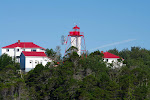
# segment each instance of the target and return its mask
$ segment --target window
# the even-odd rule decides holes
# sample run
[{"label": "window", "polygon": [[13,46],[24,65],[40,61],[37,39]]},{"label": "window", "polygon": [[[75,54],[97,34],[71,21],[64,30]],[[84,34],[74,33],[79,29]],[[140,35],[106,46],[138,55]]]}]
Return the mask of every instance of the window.
[{"label": "window", "polygon": [[35,51],[36,53],[36,49],[32,49],[31,51]]},{"label": "window", "polygon": [[16,58],[20,58],[20,56],[16,56]]},{"label": "window", "polygon": [[5,50],[8,52],[9,52],[9,49]]},{"label": "window", "polygon": [[36,59],[35,64],[39,64],[39,63]]},{"label": "window", "polygon": [[108,62],[108,59],[105,60]]},{"label": "window", "polygon": [[32,63],[32,60],[30,60],[29,63]]},{"label": "window", "polygon": [[19,49],[17,49],[17,52],[19,52]]},{"label": "window", "polygon": [[25,51],[25,49],[22,50]]}]

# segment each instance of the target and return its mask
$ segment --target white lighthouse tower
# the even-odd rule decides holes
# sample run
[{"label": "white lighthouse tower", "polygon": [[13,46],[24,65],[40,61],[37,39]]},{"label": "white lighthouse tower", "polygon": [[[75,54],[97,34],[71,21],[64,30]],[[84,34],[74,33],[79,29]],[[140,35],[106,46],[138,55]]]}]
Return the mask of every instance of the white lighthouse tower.
[{"label": "white lighthouse tower", "polygon": [[67,39],[66,44],[66,48],[65,52],[66,54],[66,50],[70,47],[70,45],[75,47],[79,50],[77,52],[80,57],[81,55],[81,54],[86,52],[85,39],[84,38],[83,31],[81,35],[80,33],[80,27],[77,26],[77,24],[74,28],[73,26],[73,31],[70,31],[68,36]]}]

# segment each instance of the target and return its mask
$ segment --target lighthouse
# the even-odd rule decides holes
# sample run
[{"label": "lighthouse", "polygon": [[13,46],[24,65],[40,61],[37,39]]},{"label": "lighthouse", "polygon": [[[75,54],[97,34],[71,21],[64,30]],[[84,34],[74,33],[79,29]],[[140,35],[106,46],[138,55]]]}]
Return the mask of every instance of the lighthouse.
[{"label": "lighthouse", "polygon": [[66,43],[66,47],[65,54],[67,50],[70,46],[73,46],[77,48],[78,49],[77,53],[80,57],[81,55],[82,54],[86,52],[86,50],[85,41],[83,31],[81,34],[80,31],[80,27],[78,27],[77,24],[74,28],[73,26],[73,31],[70,31],[68,36],[67,39]]}]

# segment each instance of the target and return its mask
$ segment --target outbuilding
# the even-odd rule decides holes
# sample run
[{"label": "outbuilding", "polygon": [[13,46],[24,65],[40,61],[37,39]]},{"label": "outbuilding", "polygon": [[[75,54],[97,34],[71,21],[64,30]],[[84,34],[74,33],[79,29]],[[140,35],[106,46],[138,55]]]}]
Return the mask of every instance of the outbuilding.
[{"label": "outbuilding", "polygon": [[52,62],[52,59],[48,58],[44,52],[40,52],[28,51],[22,51],[21,55],[20,56],[20,66],[21,70],[24,70],[26,72],[30,71],[30,70],[35,68],[37,64],[42,64],[44,67],[47,63],[48,62]]},{"label": "outbuilding", "polygon": [[[124,58],[123,60],[122,58],[118,56],[108,52],[102,52],[104,51],[100,52],[104,54],[103,59],[104,62],[107,62],[107,66],[109,66],[109,64],[113,64],[113,68],[118,68],[126,65],[124,64],[123,63]],[[119,61],[120,58],[121,61]]]}]

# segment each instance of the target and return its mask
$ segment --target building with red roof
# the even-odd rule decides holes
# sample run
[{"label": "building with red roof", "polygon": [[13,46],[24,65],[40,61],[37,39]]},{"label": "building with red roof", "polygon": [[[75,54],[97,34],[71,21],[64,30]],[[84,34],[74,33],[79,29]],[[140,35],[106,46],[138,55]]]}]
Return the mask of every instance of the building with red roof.
[{"label": "building with red roof", "polygon": [[20,60],[20,55],[22,51],[30,51],[41,52],[45,52],[45,48],[41,47],[37,45],[32,42],[20,42],[20,40],[17,40],[19,41],[15,43],[7,46],[2,47],[2,54],[5,54],[3,53],[7,54],[13,58],[17,59],[16,60],[16,62],[20,62],[20,61],[19,58]]},{"label": "building with red roof", "polygon": [[122,59],[123,60],[122,58],[118,56],[108,52],[104,52],[102,51],[100,52],[104,54],[103,59],[106,63],[107,61],[107,65],[111,63],[113,64],[113,68],[117,68],[123,66],[124,65],[123,62],[118,62],[118,59]]},{"label": "building with red roof", "polygon": [[20,56],[20,66],[21,70],[24,70],[26,72],[30,71],[30,70],[35,68],[37,64],[41,64],[45,66],[47,63],[48,62],[52,62],[52,59],[48,58],[44,52],[40,52],[28,51],[22,51],[22,52]]},{"label": "building with red roof", "polygon": [[45,53],[45,48],[41,47],[37,45],[32,42],[20,42],[20,40],[17,40],[19,41],[15,43],[7,46],[2,47],[2,54],[7,54],[13,58],[15,58],[16,62],[19,62],[20,63],[20,67],[22,71],[23,70],[27,72],[36,67],[37,64],[43,64],[44,66],[48,63],[46,62],[52,62],[52,59],[48,58]]},{"label": "building with red roof", "polygon": [[104,58],[114,58],[119,59],[120,57],[111,53],[107,52],[102,53],[104,54]]}]

